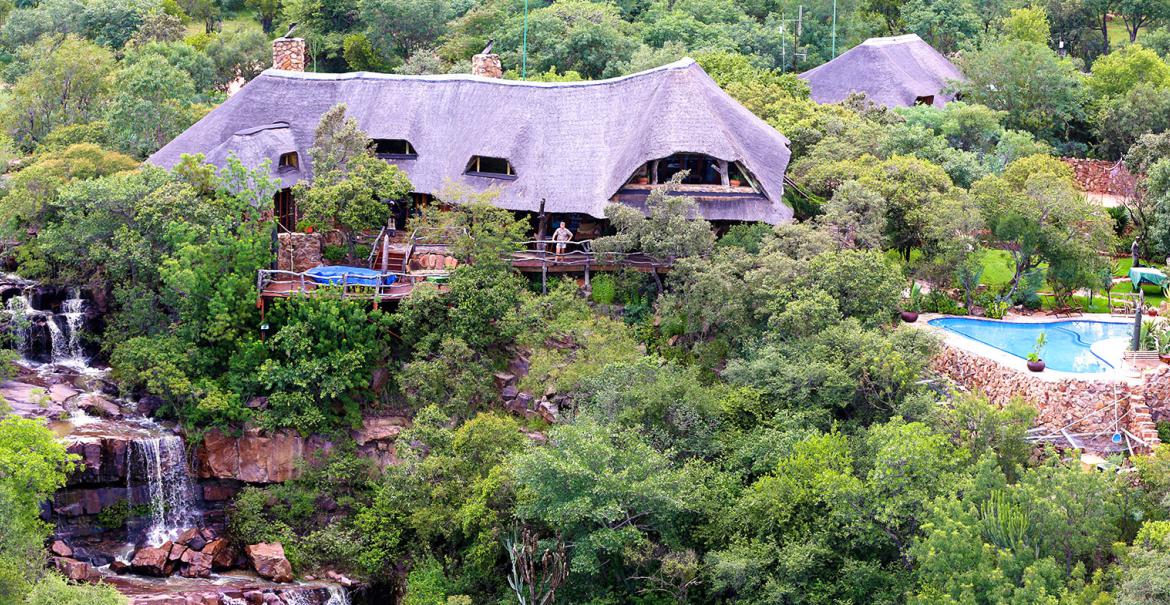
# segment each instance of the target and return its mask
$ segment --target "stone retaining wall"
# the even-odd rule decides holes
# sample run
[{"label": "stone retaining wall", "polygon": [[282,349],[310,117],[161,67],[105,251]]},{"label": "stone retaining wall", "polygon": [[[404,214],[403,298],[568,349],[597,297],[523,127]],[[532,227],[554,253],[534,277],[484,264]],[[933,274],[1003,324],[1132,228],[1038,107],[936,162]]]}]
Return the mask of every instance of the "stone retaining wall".
[{"label": "stone retaining wall", "polygon": [[1170,371],[1160,370],[1147,375],[1146,383],[1132,384],[1121,381],[1063,379],[1059,380],[1045,379],[1007,367],[986,357],[944,344],[940,353],[932,362],[932,368],[970,390],[984,394],[991,402],[1001,406],[1018,396],[1035,406],[1038,412],[1036,421],[1039,426],[1055,430],[1074,424],[1068,430],[1076,434],[1112,430],[1115,403],[1119,404],[1118,413],[1126,417],[1121,422],[1128,431],[1152,445],[1160,443],[1150,410],[1163,410],[1170,415]]}]

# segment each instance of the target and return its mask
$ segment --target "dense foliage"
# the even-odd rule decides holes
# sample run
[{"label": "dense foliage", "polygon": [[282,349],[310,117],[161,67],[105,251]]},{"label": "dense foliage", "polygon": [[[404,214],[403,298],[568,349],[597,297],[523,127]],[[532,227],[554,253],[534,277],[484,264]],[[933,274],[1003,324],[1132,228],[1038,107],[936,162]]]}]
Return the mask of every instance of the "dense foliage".
[{"label": "dense foliage", "polygon": [[[198,439],[203,430],[291,432],[329,438],[333,451],[304,460],[296,480],[246,488],[229,507],[230,534],[239,542],[281,541],[298,574],[333,569],[398,591],[409,604],[528,603],[899,603],[1092,605],[1160,603],[1170,599],[1164,572],[1170,561],[1170,446],[1132,460],[1137,474],[1086,473],[1068,452],[1036,449],[1024,439],[1036,412],[1024,401],[1001,406],[939,387],[929,367],[938,343],[924,331],[895,327],[900,309],[999,316],[1009,307],[1052,308],[1112,287],[1116,251],[1136,238],[1147,261],[1170,255],[1170,6],[1163,0],[1049,2],[1022,6],[997,0],[825,0],[572,0],[523,2],[414,0],[39,0],[0,4],[1,225],[7,263],[25,277],[88,287],[106,311],[100,346],[119,387]],[[371,70],[424,74],[468,71],[470,57],[492,39],[510,78],[565,81],[623,75],[693,55],[721,88],[792,141],[789,199],[800,221],[785,226],[737,225],[718,236],[674,183],[653,190],[646,216],[615,204],[598,253],[640,252],[672,267],[668,274],[594,274],[586,292],[573,280],[528,281],[502,258],[529,237],[530,219],[492,206],[496,194],[450,182],[427,209],[412,208],[408,229],[445,238],[458,265],[445,283],[420,285],[407,300],[381,308],[328,291],[257,307],[256,275],[275,259],[270,165],[212,167],[191,156],[170,172],[139,163],[269,64],[271,39],[293,23],[308,41],[312,71]],[[38,422],[0,418],[0,603],[117,603],[108,589],[76,587],[45,571],[40,502],[60,486],[73,461]],[[404,172],[376,158],[357,121],[340,105],[325,111],[309,154],[316,177],[296,186],[304,226],[339,234],[349,261],[362,262],[361,241],[384,225],[412,188]],[[816,105],[796,73],[818,65],[869,36],[915,32],[954,59],[967,75],[960,102],[889,110],[856,96],[836,105]],[[1082,196],[1062,154],[1122,161],[1139,179],[1121,210],[1107,211]],[[407,416],[389,465],[379,469],[351,436],[371,414]],[[519,368],[518,390],[556,405],[556,421],[501,408],[501,383]]]}]

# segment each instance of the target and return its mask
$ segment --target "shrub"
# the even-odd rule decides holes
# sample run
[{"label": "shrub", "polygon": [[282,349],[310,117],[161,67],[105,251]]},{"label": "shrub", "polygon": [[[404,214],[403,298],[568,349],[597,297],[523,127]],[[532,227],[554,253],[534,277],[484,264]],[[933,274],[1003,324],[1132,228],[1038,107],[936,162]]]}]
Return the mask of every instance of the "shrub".
[{"label": "shrub", "polygon": [[344,261],[347,256],[347,249],[345,246],[335,245],[325,245],[322,254],[324,259],[332,263],[338,263]]},{"label": "shrub", "polygon": [[591,280],[591,298],[595,303],[603,305],[612,305],[616,299],[616,283],[613,277],[607,274],[603,274],[595,277]]}]

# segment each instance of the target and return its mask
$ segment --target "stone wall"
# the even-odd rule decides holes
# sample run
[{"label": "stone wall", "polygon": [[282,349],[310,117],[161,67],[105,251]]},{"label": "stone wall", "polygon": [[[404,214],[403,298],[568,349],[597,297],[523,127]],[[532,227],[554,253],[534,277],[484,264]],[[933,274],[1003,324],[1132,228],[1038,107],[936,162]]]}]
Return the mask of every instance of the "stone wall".
[{"label": "stone wall", "polygon": [[277,268],[280,270],[300,273],[322,264],[322,247],[321,236],[316,233],[285,232],[278,234]]},{"label": "stone wall", "polygon": [[[1038,412],[1036,424],[1054,431],[1068,426],[1071,433],[1087,433],[1112,430],[1115,403],[1119,403],[1118,413],[1125,416],[1121,423],[1128,431],[1154,446],[1159,442],[1156,429],[1151,418],[1149,402],[1170,396],[1164,393],[1170,386],[1170,374],[1163,373],[1156,386],[1152,383],[1130,383],[1119,381],[1067,379],[1053,380],[1012,369],[985,357],[944,344],[940,353],[932,362],[932,368],[970,390],[984,394],[993,404],[1004,405],[1017,396],[1034,405]],[[1170,407],[1164,399],[1161,407]]]},{"label": "stone wall", "polygon": [[275,39],[272,44],[273,54],[273,67],[276,69],[292,71],[305,71],[306,45],[304,38],[282,38]]}]

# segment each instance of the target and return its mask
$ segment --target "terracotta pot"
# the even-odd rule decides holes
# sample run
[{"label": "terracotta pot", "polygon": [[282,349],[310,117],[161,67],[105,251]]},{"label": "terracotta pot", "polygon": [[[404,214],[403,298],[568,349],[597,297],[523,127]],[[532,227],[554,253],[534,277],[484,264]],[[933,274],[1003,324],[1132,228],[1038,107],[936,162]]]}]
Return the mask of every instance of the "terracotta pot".
[{"label": "terracotta pot", "polygon": [[647,177],[641,176],[643,177],[637,177],[634,181],[635,184],[647,184],[648,182],[648,177]]},{"label": "terracotta pot", "polygon": [[308,233],[309,234],[313,233],[313,229],[314,230],[312,226],[306,226],[304,229],[304,233]]},{"label": "terracotta pot", "polygon": [[1155,317],[1159,315],[1159,310],[1155,308],[1151,308],[1147,310],[1147,312],[1148,316],[1153,317]]},{"label": "terracotta pot", "polygon": [[903,321],[907,323],[914,323],[918,319],[919,313],[912,311],[901,311],[900,316]]},{"label": "terracotta pot", "polygon": [[1159,357],[1163,363],[1170,364],[1170,354],[1163,354]]},{"label": "terracotta pot", "polygon": [[742,181],[738,179],[730,179],[728,184],[732,187],[739,187],[742,185]]},{"label": "terracotta pot", "polygon": [[1040,372],[1045,370],[1045,363],[1042,359],[1038,361],[1028,361],[1027,364],[1028,369],[1033,372]]}]

